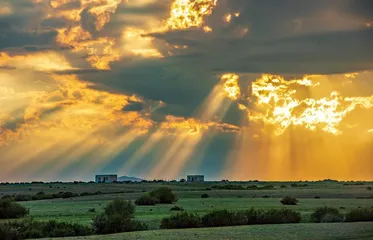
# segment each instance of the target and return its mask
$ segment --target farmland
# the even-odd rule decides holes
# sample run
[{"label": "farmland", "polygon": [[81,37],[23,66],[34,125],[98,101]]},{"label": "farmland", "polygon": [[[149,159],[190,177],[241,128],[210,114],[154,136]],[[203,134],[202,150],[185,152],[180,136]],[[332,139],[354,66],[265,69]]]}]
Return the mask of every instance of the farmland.
[{"label": "farmland", "polygon": [[[317,207],[330,206],[337,208],[343,213],[356,208],[368,208],[373,207],[373,192],[367,188],[373,186],[372,182],[358,185],[327,181],[329,182],[310,182],[300,187],[292,187],[291,183],[279,182],[216,183],[130,183],[96,184],[92,183],[14,184],[0,186],[0,196],[18,194],[26,194],[31,195],[39,192],[50,193],[57,193],[63,191],[76,193],[91,192],[102,192],[98,195],[77,197],[62,199],[56,199],[19,202],[30,210],[30,217],[39,221],[53,220],[90,225],[93,218],[104,210],[105,205],[112,200],[116,199],[133,200],[147,192],[163,186],[170,187],[180,200],[174,204],[159,204],[155,206],[136,206],[135,218],[148,224],[150,230],[158,230],[162,218],[172,215],[170,208],[176,205],[182,207],[185,211],[200,214],[207,213],[217,209],[240,210],[245,210],[253,207],[259,209],[279,209],[284,207],[280,202],[281,197],[290,196],[296,197],[299,201],[298,205],[285,207],[301,213],[303,223],[298,225],[281,225],[232,227],[215,229],[177,230],[168,231],[163,230],[154,232],[125,233],[121,235],[108,236],[104,239],[121,239],[125,236],[129,239],[189,239],[187,234],[199,236],[203,239],[217,239],[217,236],[235,236],[234,239],[247,239],[243,236],[251,236],[255,239],[266,239],[275,232],[284,239],[290,239],[287,234],[296,231],[300,237],[292,239],[301,239],[317,229],[321,239],[329,234],[336,236],[340,233],[351,237],[337,239],[359,239],[363,237],[373,237],[373,231],[367,231],[373,228],[373,224],[369,223],[309,224],[310,215]],[[215,188],[213,186],[227,186],[225,185],[242,186],[244,190],[231,190]],[[254,190],[246,190],[247,186],[263,186],[273,185],[274,189]],[[209,198],[200,198],[203,193],[209,194]],[[88,239],[100,239],[93,236]],[[232,239],[227,237],[222,239]]]}]

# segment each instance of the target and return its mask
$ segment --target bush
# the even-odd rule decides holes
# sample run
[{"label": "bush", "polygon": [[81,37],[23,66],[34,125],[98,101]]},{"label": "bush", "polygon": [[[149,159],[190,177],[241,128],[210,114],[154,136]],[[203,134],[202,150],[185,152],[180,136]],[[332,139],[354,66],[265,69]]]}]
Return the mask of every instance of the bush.
[{"label": "bush", "polygon": [[291,186],[292,187],[306,187],[309,185],[307,184],[302,184],[298,183],[300,184],[296,183],[292,183]]},{"label": "bush", "polygon": [[87,210],[89,211],[88,212],[92,213],[96,212],[96,209],[95,208],[91,208]]},{"label": "bush", "polygon": [[140,222],[133,219],[135,211],[135,206],[130,201],[118,200],[114,200],[107,205],[103,214],[95,217],[92,224],[94,229],[95,233],[100,234],[105,234],[125,232],[134,231],[147,230],[148,228],[146,224]]},{"label": "bush", "polygon": [[21,239],[18,232],[17,228],[15,228],[8,225],[10,224],[0,224],[0,239],[5,240],[17,240]]},{"label": "bush", "polygon": [[256,224],[275,224],[294,223],[300,223],[301,219],[301,215],[297,212],[289,209],[270,209],[272,210],[262,211],[258,211],[257,213],[257,217]]},{"label": "bush", "polygon": [[0,219],[4,219],[19,218],[23,217],[29,214],[29,210],[24,207],[21,205],[13,201],[7,200],[0,200]]},{"label": "bush", "polygon": [[201,227],[201,219],[198,215],[190,213],[184,212],[180,212],[169,217],[163,218],[161,222],[160,228],[163,229],[171,229],[190,228],[196,228]]},{"label": "bush", "polygon": [[342,222],[343,220],[343,216],[339,211],[338,209],[330,207],[319,207],[321,208],[317,208],[314,213],[311,214],[311,220],[314,222]]},{"label": "bush", "polygon": [[372,189],[372,187],[370,186],[366,188],[368,189],[367,190],[371,191]]},{"label": "bush", "polygon": [[209,195],[205,193],[201,195],[201,198],[209,198]]},{"label": "bush", "polygon": [[131,201],[117,200],[111,201],[113,202],[108,203],[105,209],[104,214],[109,216],[114,215],[118,215],[122,217],[122,218],[129,219],[134,217],[135,210],[135,206],[133,205]]},{"label": "bush", "polygon": [[157,198],[153,197],[148,194],[144,194],[146,195],[140,196],[140,197],[136,199],[135,204],[138,205],[155,205],[160,202],[159,201]]},{"label": "bush", "polygon": [[288,197],[283,198],[280,202],[284,205],[297,205],[298,201],[299,202],[296,198],[287,196]]},{"label": "bush", "polygon": [[63,193],[62,193],[61,197],[65,199],[79,196],[80,195],[70,192],[65,192]]},{"label": "bush", "polygon": [[184,211],[184,209],[183,208],[178,206],[175,206],[171,208],[170,211]]},{"label": "bush", "polygon": [[245,190],[245,188],[241,185],[228,184],[224,185],[215,185],[210,188],[217,189],[233,190]]},{"label": "bush", "polygon": [[243,212],[233,212],[226,210],[215,210],[214,212],[208,213],[203,216],[202,217],[202,223],[203,227],[212,227],[229,226],[244,225],[248,223],[247,218],[245,213]]},{"label": "bush", "polygon": [[281,185],[280,188],[287,188],[287,186],[285,185]]},{"label": "bush", "polygon": [[159,200],[159,203],[164,204],[169,204],[173,203],[177,201],[177,197],[176,196],[172,191],[172,190],[166,187],[162,187],[162,188],[157,189],[151,192],[150,195],[151,196]]},{"label": "bush", "polygon": [[59,222],[54,221],[40,222],[28,219],[23,221],[13,222],[8,222],[0,225],[0,239],[18,240],[19,239],[42,238],[65,237],[80,236],[84,236],[91,235],[93,232],[91,228],[82,225]]},{"label": "bush", "polygon": [[93,223],[94,230],[96,234],[108,234],[125,232],[138,231],[146,230],[148,229],[147,225],[138,221],[134,220],[130,218],[126,218],[118,214],[110,215],[100,214],[102,215],[100,215],[93,219]]},{"label": "bush", "polygon": [[265,185],[261,187],[258,187],[258,190],[271,190],[275,188],[273,185]]},{"label": "bush", "polygon": [[354,209],[347,213],[345,217],[346,217],[346,222],[357,222],[362,221],[360,222],[369,221],[373,221],[373,209],[371,208],[361,208],[359,209]]},{"label": "bush", "polygon": [[259,188],[255,185],[250,185],[245,188],[248,190],[256,190]]},{"label": "bush", "polygon": [[251,208],[251,209],[244,212],[245,216],[246,214],[247,224],[250,225],[257,224],[258,214],[259,216],[259,211],[254,209],[255,208]]}]

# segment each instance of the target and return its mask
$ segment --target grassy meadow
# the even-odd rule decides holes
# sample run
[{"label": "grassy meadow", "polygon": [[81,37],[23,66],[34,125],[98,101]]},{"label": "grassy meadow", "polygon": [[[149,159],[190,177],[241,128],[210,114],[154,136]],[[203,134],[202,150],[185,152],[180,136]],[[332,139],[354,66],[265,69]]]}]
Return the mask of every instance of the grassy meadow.
[{"label": "grassy meadow", "polygon": [[[293,225],[280,225],[252,226],[206,229],[154,231],[140,232],[106,236],[102,238],[97,236],[85,237],[81,239],[249,239],[277,239],[373,239],[373,223],[307,224],[312,212],[318,207],[327,206],[338,208],[342,213],[358,207],[373,207],[373,191],[367,189],[372,183],[364,183],[364,185],[347,185],[343,183],[326,181],[328,182],[309,182],[303,187],[291,187],[291,183],[277,182],[263,183],[265,182],[229,183],[236,185],[248,186],[254,184],[259,186],[272,185],[276,188],[269,190],[225,190],[211,188],[215,185],[223,185],[227,183],[137,183],[109,184],[75,183],[34,184],[0,185],[0,196],[16,194],[37,194],[38,192],[55,193],[66,191],[77,193],[100,191],[105,194],[90,196],[63,199],[59,199],[19,202],[30,210],[30,217],[39,221],[53,220],[76,223],[87,225],[91,224],[92,218],[101,213],[108,202],[115,199],[134,200],[145,193],[160,187],[166,186],[172,189],[179,199],[176,204],[170,204],[151,206],[136,206],[135,219],[146,222],[151,230],[157,230],[163,217],[171,216],[170,208],[176,205],[182,207],[185,211],[200,214],[206,213],[216,209],[243,210],[253,207],[260,209],[282,208],[286,207],[301,212],[303,224]],[[279,200],[286,196],[296,197],[299,201],[298,205],[292,206],[283,206]],[[203,193],[208,193],[209,198],[200,198]],[[337,238],[326,238],[330,236],[341,236]],[[279,238],[272,238],[274,234]]]}]

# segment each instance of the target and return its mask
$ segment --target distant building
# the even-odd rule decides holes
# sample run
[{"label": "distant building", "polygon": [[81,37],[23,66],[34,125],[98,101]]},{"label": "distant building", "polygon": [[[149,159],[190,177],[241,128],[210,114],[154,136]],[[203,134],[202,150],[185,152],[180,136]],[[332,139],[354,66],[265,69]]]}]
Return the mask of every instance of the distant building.
[{"label": "distant building", "polygon": [[95,180],[96,183],[109,183],[116,182],[118,179],[117,175],[96,175]]},{"label": "distant building", "polygon": [[188,175],[187,178],[187,182],[204,182],[204,175]]}]

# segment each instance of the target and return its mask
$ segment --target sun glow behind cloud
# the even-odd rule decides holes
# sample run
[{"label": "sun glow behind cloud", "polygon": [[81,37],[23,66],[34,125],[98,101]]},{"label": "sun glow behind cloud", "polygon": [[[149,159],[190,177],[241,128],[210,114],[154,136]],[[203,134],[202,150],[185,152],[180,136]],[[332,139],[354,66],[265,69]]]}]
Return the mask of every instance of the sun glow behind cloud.
[{"label": "sun glow behind cloud", "polygon": [[[224,175],[234,179],[244,179],[248,176],[270,179],[286,179],[290,180],[303,179],[319,179],[323,176],[328,178],[347,179],[361,179],[362,169],[360,175],[355,174],[361,166],[368,165],[365,151],[359,152],[362,147],[370,144],[373,140],[370,136],[364,134],[370,131],[372,125],[361,119],[372,115],[373,101],[373,96],[342,96],[342,93],[336,90],[336,85],[345,94],[352,91],[353,82],[348,80],[349,86],[344,85],[343,81],[339,80],[335,86],[330,81],[328,76],[308,76],[298,80],[286,80],[282,77],[273,75],[264,75],[251,83],[247,100],[247,104],[238,103],[238,107],[244,114],[240,132],[237,136],[234,150],[232,152]],[[349,79],[352,75],[341,75],[338,79]],[[352,144],[349,140],[356,134],[356,141]],[[359,78],[359,74],[355,73],[353,78]],[[250,142],[251,146],[246,145]]]},{"label": "sun glow behind cloud", "polygon": [[[219,134],[232,133],[237,137],[224,174],[233,179],[306,179],[327,178],[352,179],[372,177],[367,171],[371,165],[367,160],[371,156],[368,150],[372,143],[372,116],[373,99],[369,87],[359,88],[363,72],[342,73],[332,85],[332,76],[307,76],[297,79],[266,74],[244,86],[245,73],[240,74],[219,72],[214,88],[191,117],[174,116],[157,110],[169,104],[150,100],[134,94],[117,92],[123,89],[107,91],[106,79],[99,79],[103,86],[85,82],[83,78],[68,73],[102,70],[117,70],[122,67],[112,63],[123,64],[123,68],[138,60],[146,62],[165,62],[173,68],[171,61],[184,57],[199,53],[196,46],[201,45],[214,50],[214,44],[203,42],[207,39],[244,38],[248,33],[250,24],[244,23],[245,13],[238,9],[216,9],[226,3],[213,0],[168,0],[169,6],[155,0],[80,0],[73,4],[69,0],[34,1],[43,11],[37,24],[32,21],[32,29],[25,29],[35,37],[51,29],[58,34],[44,50],[27,52],[28,46],[19,49],[9,48],[0,52],[0,150],[2,154],[3,175],[30,179],[43,174],[43,179],[50,179],[73,166],[81,164],[80,172],[82,176],[104,169],[112,161],[123,161],[123,172],[132,175],[131,170],[150,159],[149,168],[142,169],[140,173],[143,177],[172,179],[180,176],[188,166],[194,166],[197,173],[200,158],[212,138]],[[242,114],[241,126],[224,123],[227,112],[233,108]],[[11,4],[0,4],[0,16],[7,16],[15,12]],[[143,105],[143,109],[134,111],[125,110],[133,103]],[[54,23],[58,17],[58,24],[42,28],[43,23]],[[369,22],[365,22],[359,27],[369,28]],[[224,64],[224,71],[234,71]],[[121,81],[141,81],[136,78]],[[223,58],[237,57],[235,53]],[[21,169],[28,168],[28,175]],[[198,68],[208,68],[202,64]]]}]

